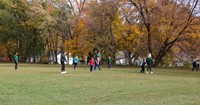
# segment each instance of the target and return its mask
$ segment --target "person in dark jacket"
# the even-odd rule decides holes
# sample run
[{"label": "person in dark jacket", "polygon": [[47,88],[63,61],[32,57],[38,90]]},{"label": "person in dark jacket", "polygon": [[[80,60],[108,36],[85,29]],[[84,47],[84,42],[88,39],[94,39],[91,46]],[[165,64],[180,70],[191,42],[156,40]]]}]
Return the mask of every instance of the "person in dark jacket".
[{"label": "person in dark jacket", "polygon": [[109,56],[107,61],[108,63],[108,69],[112,68],[111,67],[111,57]]},{"label": "person in dark jacket", "polygon": [[140,73],[144,73],[145,71],[145,65],[146,63],[144,58],[141,65],[142,71],[141,69]]},{"label": "person in dark jacket", "polygon": [[192,65],[193,66],[192,70],[193,72],[195,68],[197,72],[198,70],[196,60],[193,60]]},{"label": "person in dark jacket", "polygon": [[60,62],[61,60],[61,73],[64,74],[66,73],[65,68],[65,62],[67,62],[65,55],[67,53],[63,52],[62,51]]},{"label": "person in dark jacket", "polygon": [[150,70],[150,73],[153,74],[152,69],[151,71],[152,64],[153,66],[153,62],[152,57],[150,52],[146,60],[147,66],[147,72],[146,72],[148,75],[148,70]]},{"label": "person in dark jacket", "polygon": [[10,62],[12,62],[12,55],[10,51],[8,57]]},{"label": "person in dark jacket", "polygon": [[200,68],[200,64],[197,64],[197,68],[199,69]]}]

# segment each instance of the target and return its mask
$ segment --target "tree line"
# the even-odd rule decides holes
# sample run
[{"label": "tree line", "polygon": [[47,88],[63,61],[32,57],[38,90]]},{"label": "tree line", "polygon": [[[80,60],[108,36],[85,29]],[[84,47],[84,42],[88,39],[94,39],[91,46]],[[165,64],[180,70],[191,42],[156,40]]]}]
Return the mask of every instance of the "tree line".
[{"label": "tree line", "polygon": [[100,49],[105,51],[105,56],[111,56],[114,63],[116,61],[119,51],[124,52],[126,58],[130,64],[133,64],[132,59],[136,59],[140,57],[144,57],[151,52],[154,59],[154,65],[157,66],[162,63],[166,63],[173,59],[174,56],[181,57],[186,54],[191,59],[197,57],[200,52],[200,0],[0,0],[0,57],[5,56],[12,52],[18,51],[20,55],[20,60],[30,62],[32,57],[34,62],[42,62],[51,58],[57,62],[57,56],[61,51],[65,51],[69,54],[77,55],[83,59],[86,56],[95,49]]}]

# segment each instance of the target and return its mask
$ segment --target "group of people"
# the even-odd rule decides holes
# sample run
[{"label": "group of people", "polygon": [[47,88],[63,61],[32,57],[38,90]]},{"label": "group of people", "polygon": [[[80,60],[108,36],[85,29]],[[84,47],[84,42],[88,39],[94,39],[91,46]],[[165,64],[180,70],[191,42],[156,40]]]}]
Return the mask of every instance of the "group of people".
[{"label": "group of people", "polygon": [[[94,52],[96,53],[94,57],[88,57],[88,61],[87,62],[89,63],[86,63],[90,65],[90,71],[91,73],[94,69],[95,71],[97,67],[100,71],[101,70],[100,65],[101,65],[101,61],[104,51],[101,53],[100,54],[100,50],[98,53]],[[109,56],[107,61],[108,63],[108,69],[112,68],[111,67],[111,57]]]},{"label": "group of people", "polygon": [[[90,72],[92,72],[92,71],[97,69],[97,67],[100,71],[101,69],[100,65],[101,67],[101,62],[102,56],[104,52],[103,50],[103,53],[98,52],[98,54],[95,50],[95,54],[94,57],[90,57],[90,52],[87,60],[87,65],[91,66],[90,67]],[[65,66],[65,62],[68,62],[65,56],[67,54],[64,52],[62,52],[61,57],[60,61],[61,59],[61,73],[64,74],[66,73]],[[77,70],[77,66],[79,62],[78,56],[75,56],[73,59],[74,70]],[[110,70],[111,66],[111,58],[109,55],[108,60],[108,67]]]},{"label": "group of people", "polygon": [[[65,55],[67,54],[64,52],[62,52],[60,62],[61,60],[61,74],[65,74],[66,73],[65,66],[65,62],[68,62]],[[73,59],[74,70],[77,70],[77,66],[79,62],[78,56],[75,56]]]},{"label": "group of people", "polygon": [[[92,71],[97,69],[97,67],[100,71],[101,69],[101,62],[102,56],[104,52],[103,50],[103,53],[97,52],[99,53],[95,52],[95,55],[92,57],[90,57],[90,52],[87,60],[87,65],[91,66],[90,67],[90,72],[92,72]],[[141,68],[142,68],[140,72],[141,73],[145,73],[145,67],[147,63],[147,69],[146,73],[148,74],[150,74],[148,73],[153,74],[152,69],[151,70],[153,63],[152,56],[150,52],[145,60],[144,58],[141,64]],[[65,66],[65,62],[68,62],[65,55],[67,54],[64,52],[62,52],[61,55],[61,60],[60,58],[61,64],[61,73],[64,74],[66,73]],[[14,55],[13,62],[14,60],[15,66],[15,70],[18,70],[18,64],[19,60],[18,53],[17,51]],[[78,56],[75,56],[73,59],[74,70],[77,70],[77,66],[79,62],[79,60]],[[197,64],[196,60],[193,60],[192,63],[192,71],[194,71],[196,69],[197,72],[199,68],[199,64]],[[109,55],[107,61],[108,65],[108,69],[112,68],[111,67],[111,58]]]},{"label": "group of people", "polygon": [[152,56],[150,52],[148,56],[145,60],[144,58],[141,64],[142,71],[141,69],[140,73],[144,73],[145,71],[145,66],[147,63],[147,69],[146,73],[149,74],[148,70],[149,72],[150,70],[150,74],[153,74],[152,69],[151,70],[153,63]]},{"label": "group of people", "polygon": [[[142,68],[140,72],[140,73],[144,73],[145,71],[145,66],[147,63],[147,69],[146,73],[149,74],[148,70],[149,71],[150,69],[150,73],[153,74],[152,69],[151,71],[152,64],[153,66],[153,62],[152,57],[150,52],[148,56],[145,60],[144,58],[141,64],[141,68]],[[196,70],[197,72],[200,67],[200,64],[197,64],[196,60],[194,60],[196,59],[192,60],[192,71]]]}]

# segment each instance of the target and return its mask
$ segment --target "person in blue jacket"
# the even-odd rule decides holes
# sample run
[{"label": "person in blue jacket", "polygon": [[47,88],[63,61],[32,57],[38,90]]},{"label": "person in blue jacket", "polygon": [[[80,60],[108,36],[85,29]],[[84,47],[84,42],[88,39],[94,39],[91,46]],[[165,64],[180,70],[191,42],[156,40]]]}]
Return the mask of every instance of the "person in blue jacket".
[{"label": "person in blue jacket", "polygon": [[15,66],[15,70],[18,70],[18,64],[19,60],[18,53],[17,51],[14,55],[14,60]]},{"label": "person in blue jacket", "polygon": [[78,56],[76,56],[77,57],[74,57],[73,61],[74,67],[74,69],[75,71],[79,62]]}]

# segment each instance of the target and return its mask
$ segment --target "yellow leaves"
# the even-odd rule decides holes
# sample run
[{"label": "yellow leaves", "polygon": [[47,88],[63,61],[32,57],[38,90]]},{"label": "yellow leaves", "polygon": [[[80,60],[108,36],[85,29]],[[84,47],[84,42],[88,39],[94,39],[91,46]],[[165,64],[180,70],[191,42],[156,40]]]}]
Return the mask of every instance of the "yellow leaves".
[{"label": "yellow leaves", "polygon": [[[140,31],[137,25],[133,25],[125,24],[124,23],[123,28],[121,31],[124,31],[126,34],[132,36],[130,35],[135,36],[143,36],[144,34],[144,32]],[[134,38],[133,36],[132,38]]]},{"label": "yellow leaves", "polygon": [[86,54],[90,51],[92,51],[93,47],[93,45],[87,41],[81,38],[83,37],[81,36],[77,37],[75,37],[75,38],[68,41],[66,41],[64,45],[65,45],[65,49],[68,50],[66,51],[72,53],[73,55],[82,54],[80,53],[85,54]]},{"label": "yellow leaves", "polygon": [[66,41],[65,44],[65,48],[67,51],[68,52],[72,53],[74,55],[87,54],[90,50],[91,52],[93,48],[93,44],[89,42],[92,40],[88,40],[88,34],[89,36],[88,31],[86,26],[86,22],[83,18],[79,18],[76,22],[75,20],[76,23],[73,24],[73,38]]},{"label": "yellow leaves", "polygon": [[135,24],[131,24],[117,22],[117,23],[121,23],[114,26],[119,27],[114,30],[116,37],[119,49],[124,50],[128,50],[125,48],[129,47],[129,50],[134,51],[136,51],[137,47],[132,47],[135,46],[139,46],[140,42],[141,42],[141,38],[144,36],[144,32],[143,32],[139,30],[139,26],[138,26]]},{"label": "yellow leaves", "polygon": [[0,44],[0,57],[4,55],[5,47],[5,46]]},{"label": "yellow leaves", "polygon": [[191,33],[191,38],[194,39],[198,39],[199,37],[200,36],[194,33]]},{"label": "yellow leaves", "polygon": [[0,44],[0,51],[4,51],[4,46]]}]

